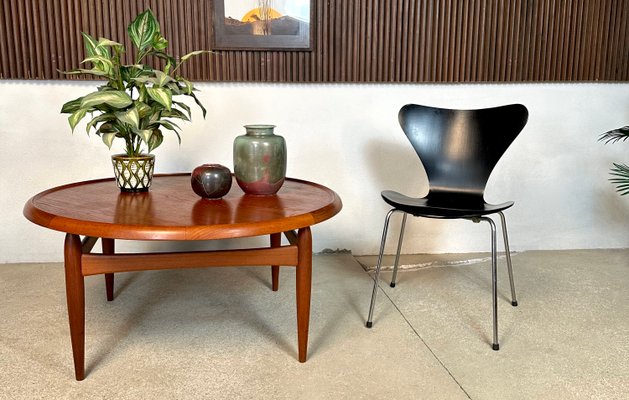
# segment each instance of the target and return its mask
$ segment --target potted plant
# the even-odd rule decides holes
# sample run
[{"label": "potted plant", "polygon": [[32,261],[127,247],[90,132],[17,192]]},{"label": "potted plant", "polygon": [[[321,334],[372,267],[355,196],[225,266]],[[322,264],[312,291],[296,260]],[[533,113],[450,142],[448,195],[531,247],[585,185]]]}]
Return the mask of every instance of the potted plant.
[{"label": "potted plant", "polygon": [[[194,51],[177,60],[167,53],[168,42],[161,34],[158,22],[150,9],[138,15],[128,27],[128,34],[136,50],[134,64],[123,64],[122,59],[126,49],[122,44],[105,38],[96,39],[82,32],[87,56],[81,63],[91,63],[91,69],[78,68],[65,74],[87,74],[104,79],[106,83],[93,92],[63,104],[61,112],[69,114],[68,120],[72,131],[88,113],[92,116],[86,127],[88,135],[92,129],[110,149],[116,138],[124,140],[125,153],[111,156],[117,183],[122,191],[144,191],[149,189],[154,168],[154,155],[149,154],[164,141],[163,131],[173,131],[181,144],[179,128],[172,119],[190,121],[191,109],[186,103],[174,100],[176,96],[190,96],[201,109],[205,118],[206,110],[194,93],[192,82],[176,74],[181,65],[193,56],[209,52],[204,50]],[[163,67],[154,67],[146,63],[157,60]]]},{"label": "potted plant", "polygon": [[[629,165],[613,163],[614,167],[610,171],[611,176],[610,181],[616,185],[616,188],[620,195],[624,195],[629,194]],[[624,141],[629,138],[629,126],[626,126],[611,130],[602,134],[599,139],[606,143]]]}]

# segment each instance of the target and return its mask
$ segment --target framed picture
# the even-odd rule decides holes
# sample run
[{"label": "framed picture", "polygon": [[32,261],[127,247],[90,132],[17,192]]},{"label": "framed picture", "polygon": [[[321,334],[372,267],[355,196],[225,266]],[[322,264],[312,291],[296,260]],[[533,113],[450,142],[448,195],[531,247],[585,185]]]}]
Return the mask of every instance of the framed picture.
[{"label": "framed picture", "polygon": [[311,50],[313,37],[314,0],[214,0],[213,17],[214,49],[237,50]]}]

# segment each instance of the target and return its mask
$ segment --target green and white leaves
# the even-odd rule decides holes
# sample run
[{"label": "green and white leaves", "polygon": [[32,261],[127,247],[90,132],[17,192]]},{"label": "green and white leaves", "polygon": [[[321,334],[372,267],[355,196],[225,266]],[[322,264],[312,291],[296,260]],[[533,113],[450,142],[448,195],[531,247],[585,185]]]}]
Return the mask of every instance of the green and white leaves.
[{"label": "green and white leaves", "polygon": [[[146,11],[138,15],[134,21],[128,26],[128,34],[135,46],[141,51],[152,45],[155,37],[160,31],[158,23],[151,10],[146,10]],[[157,41],[162,44],[158,37]]]},{"label": "green and white leaves", "polygon": [[147,87],[146,90],[150,97],[162,105],[168,110],[171,111],[172,99],[172,93],[168,89],[164,88]]},{"label": "green and white leaves", "polygon": [[123,123],[128,124],[131,128],[135,129],[139,129],[139,125],[140,121],[138,109],[135,106],[127,110],[118,112],[114,114],[119,121]]},{"label": "green and white leaves", "polygon": [[101,136],[102,141],[107,145],[109,149],[111,149],[113,142],[116,136],[116,133],[114,132],[108,132],[106,133],[102,133]]},{"label": "green and white leaves", "polygon": [[148,149],[149,153],[154,149],[158,147],[162,143],[164,139],[163,135],[160,130],[155,129],[157,130],[154,130],[148,142]]},{"label": "green and white leaves", "polygon": [[[86,73],[99,76],[108,76],[113,77],[117,67],[116,63],[119,63],[118,54],[124,50],[123,44],[104,38],[100,38],[97,42],[93,37],[88,34],[83,32],[82,34],[84,41],[87,56],[81,63],[81,64],[89,62],[93,64],[93,69],[80,69],[68,72],[72,74],[81,73]],[[113,46],[115,56],[112,57],[110,50]]]},{"label": "green and white leaves", "polygon": [[181,57],[181,61],[184,62],[186,61],[190,58],[194,56],[204,54],[208,54],[212,52],[205,50],[198,50],[189,53]]},{"label": "green and white leaves", "polygon": [[[124,139],[127,155],[138,155],[142,153],[142,145],[147,146],[149,152],[161,145],[164,139],[162,132],[172,131],[181,144],[180,129],[173,121],[177,119],[191,121],[191,108],[183,102],[177,100],[179,96],[190,96],[201,109],[205,118],[206,110],[196,96],[192,82],[180,76],[175,76],[176,72],[183,63],[195,56],[211,52],[203,50],[193,51],[178,59],[167,53],[168,41],[162,36],[158,22],[151,10],[146,10],[135,18],[128,27],[127,32],[136,50],[125,55],[125,48],[121,43],[105,38],[96,39],[88,34],[82,33],[87,54],[82,63],[90,66],[65,72],[69,75],[88,74],[104,79],[105,83],[93,92],[65,103],[60,112],[69,114],[68,121],[72,130],[90,113],[91,117],[86,126],[87,133],[94,131],[110,149],[116,138]],[[130,57],[132,52],[135,56],[135,61],[129,64],[123,64],[123,58]],[[150,65],[149,60],[158,62],[159,66]]]},{"label": "green and white leaves", "polygon": [[71,114],[68,118],[68,120],[72,130],[73,131],[80,120],[82,120],[85,116],[88,110],[81,108]]},{"label": "green and white leaves", "polygon": [[104,104],[117,109],[125,108],[133,103],[133,101],[129,95],[123,91],[108,90],[106,91],[100,91],[91,93],[82,98],[80,108],[86,109]]}]

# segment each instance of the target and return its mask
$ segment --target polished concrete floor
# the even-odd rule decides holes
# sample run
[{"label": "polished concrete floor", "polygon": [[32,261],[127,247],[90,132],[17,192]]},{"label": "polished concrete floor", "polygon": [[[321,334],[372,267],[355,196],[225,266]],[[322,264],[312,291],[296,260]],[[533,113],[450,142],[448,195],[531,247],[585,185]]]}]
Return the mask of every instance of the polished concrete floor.
[{"label": "polished concrete floor", "polygon": [[63,268],[61,264],[0,264],[0,398],[5,399],[497,399],[628,399],[629,391],[629,250],[579,250],[516,253],[513,258],[519,307],[511,307],[503,258],[499,270],[499,330],[501,350],[491,351],[491,316],[490,265],[486,254],[404,256],[396,288],[388,287],[386,271],[378,295],[373,329],[364,327],[373,281],[367,270],[373,268],[375,257],[353,257],[349,254],[317,255],[314,259],[309,361],[301,365],[296,359],[296,329],[294,295],[294,269],[282,269],[279,293],[270,291],[270,268],[221,268],[120,274],[117,278],[115,302],[105,302],[103,277],[86,278],[86,380],[74,381],[65,303]]}]

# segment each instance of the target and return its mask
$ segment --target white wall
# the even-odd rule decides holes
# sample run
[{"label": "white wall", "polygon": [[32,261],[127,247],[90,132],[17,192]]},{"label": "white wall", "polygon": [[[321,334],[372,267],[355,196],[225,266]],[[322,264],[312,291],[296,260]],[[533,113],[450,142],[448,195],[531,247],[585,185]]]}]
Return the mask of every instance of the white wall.
[{"label": "white wall", "polygon": [[[471,85],[227,84],[199,84],[201,98],[209,111],[205,121],[197,111],[193,123],[183,125],[183,144],[179,147],[175,138],[170,136],[157,151],[157,172],[185,172],[204,162],[218,162],[233,168],[231,156],[233,137],[243,133],[242,125],[250,123],[272,123],[287,140],[289,155],[288,175],[322,183],[337,191],[345,206],[338,216],[313,228],[315,252],[324,249],[349,249],[355,254],[376,254],[386,207],[378,192],[388,188],[418,195],[426,186],[418,160],[397,123],[399,106],[412,102],[456,108],[474,108],[518,102],[526,105],[530,112],[529,123],[493,172],[486,195],[489,201],[515,200],[516,205],[507,212],[513,250],[581,248],[629,248],[629,197],[619,197],[607,180],[611,161],[629,162],[629,142],[606,146],[596,141],[599,133],[629,123],[629,84],[475,84]],[[72,136],[64,116],[58,113],[63,102],[89,92],[95,83],[0,81],[0,136],[1,140],[0,177],[0,262],[61,261],[63,235],[32,224],[22,216],[22,207],[29,197],[49,187],[74,181],[112,176],[108,150],[95,135],[88,137],[80,127]],[[487,251],[489,236],[486,224],[476,225],[466,221],[442,221],[414,219],[407,229],[405,253]],[[391,240],[387,252],[395,248]]]}]

